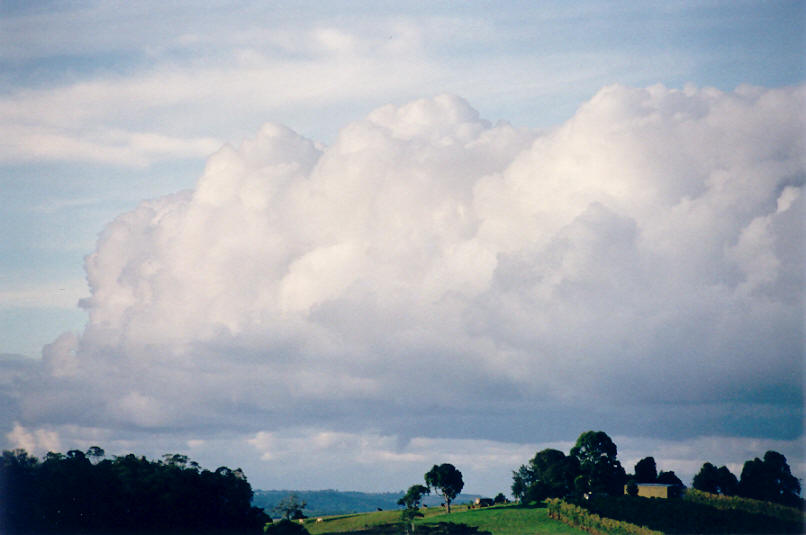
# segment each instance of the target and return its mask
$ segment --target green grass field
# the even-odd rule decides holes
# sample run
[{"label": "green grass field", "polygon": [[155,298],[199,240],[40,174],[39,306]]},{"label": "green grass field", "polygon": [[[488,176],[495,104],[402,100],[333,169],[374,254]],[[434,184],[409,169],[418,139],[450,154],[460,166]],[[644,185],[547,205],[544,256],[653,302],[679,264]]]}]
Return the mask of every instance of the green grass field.
[{"label": "green grass field", "polygon": [[576,535],[586,533],[549,518],[546,507],[535,508],[517,505],[503,505],[495,507],[454,512],[450,515],[444,514],[423,519],[423,523],[449,522],[460,523],[475,527],[490,532],[494,535],[516,535],[561,534]]},{"label": "green grass field", "polygon": [[374,527],[397,522],[400,520],[401,511],[381,511],[377,512],[351,514],[347,515],[329,516],[323,517],[323,522],[316,522],[315,518],[305,520],[305,526],[312,535],[335,533],[340,533],[363,530]]},{"label": "green grass field", "polygon": [[[466,524],[497,535],[541,535],[545,534],[572,535],[580,535],[586,533],[549,518],[546,508],[525,507],[518,505],[506,505],[487,508],[470,510],[465,506],[456,506],[450,516],[440,508],[421,509],[425,517],[418,520],[418,524],[436,524],[442,522]],[[312,535],[353,532],[366,530],[400,522],[400,511],[382,511],[369,513],[324,517],[321,523],[313,519],[306,520],[305,526]]]}]

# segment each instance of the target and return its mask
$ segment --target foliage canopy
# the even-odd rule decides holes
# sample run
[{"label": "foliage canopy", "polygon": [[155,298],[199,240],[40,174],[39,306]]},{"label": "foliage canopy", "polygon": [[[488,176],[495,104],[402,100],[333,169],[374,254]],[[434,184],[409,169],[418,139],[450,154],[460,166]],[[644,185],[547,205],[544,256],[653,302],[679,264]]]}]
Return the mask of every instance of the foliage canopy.
[{"label": "foliage canopy", "polygon": [[0,530],[4,533],[130,533],[134,532],[209,533],[238,531],[259,533],[268,518],[263,511],[251,506],[252,490],[242,471],[222,467],[214,472],[203,470],[183,456],[168,455],[163,461],[152,461],[132,454],[99,461],[102,449],[93,447],[86,453],[73,449],[65,454],[49,452],[41,462],[23,450],[4,451],[0,463]]},{"label": "foliage canopy", "polygon": [[434,488],[445,500],[448,512],[450,514],[450,504],[461,491],[464,486],[462,473],[451,464],[447,463],[439,465],[435,465],[424,475],[425,483],[429,489]]}]

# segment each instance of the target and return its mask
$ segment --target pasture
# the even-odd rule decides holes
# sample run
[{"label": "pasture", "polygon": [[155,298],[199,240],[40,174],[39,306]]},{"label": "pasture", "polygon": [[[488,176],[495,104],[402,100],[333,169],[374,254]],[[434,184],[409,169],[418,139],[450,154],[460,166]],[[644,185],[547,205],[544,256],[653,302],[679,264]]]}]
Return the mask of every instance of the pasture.
[{"label": "pasture", "polygon": [[[425,516],[417,521],[417,525],[425,527],[434,526],[440,523],[462,524],[478,528],[480,532],[488,532],[494,535],[540,535],[555,534],[580,535],[586,533],[549,518],[546,507],[530,507],[518,505],[504,505],[480,509],[470,509],[466,506],[456,505],[449,516],[442,508],[425,508],[420,510]],[[305,520],[305,526],[312,535],[365,532],[369,534],[390,533],[389,526],[400,522],[400,510],[324,517],[321,522],[311,519]]]}]

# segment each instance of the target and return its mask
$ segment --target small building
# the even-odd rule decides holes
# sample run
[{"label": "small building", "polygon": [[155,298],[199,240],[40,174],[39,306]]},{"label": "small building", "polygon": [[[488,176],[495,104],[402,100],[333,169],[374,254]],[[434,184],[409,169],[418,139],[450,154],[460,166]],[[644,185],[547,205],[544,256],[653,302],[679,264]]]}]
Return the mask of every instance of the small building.
[{"label": "small building", "polygon": [[[638,492],[637,496],[651,498],[673,498],[681,496],[681,488],[677,485],[657,483],[637,483]],[[627,484],[624,487],[624,493],[628,495]]]}]

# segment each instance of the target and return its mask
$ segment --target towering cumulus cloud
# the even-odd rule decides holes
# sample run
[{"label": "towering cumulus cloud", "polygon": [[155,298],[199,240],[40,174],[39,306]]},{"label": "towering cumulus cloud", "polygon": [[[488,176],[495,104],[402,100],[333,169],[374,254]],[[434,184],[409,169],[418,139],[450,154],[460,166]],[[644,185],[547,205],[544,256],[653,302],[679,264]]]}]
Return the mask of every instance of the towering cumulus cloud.
[{"label": "towering cumulus cloud", "polygon": [[594,410],[601,427],[616,430],[690,436],[712,433],[792,439],[802,432],[804,126],[804,87],[768,90],[746,86],[727,94],[714,89],[606,86],[564,124],[545,134],[488,122],[459,97],[442,96],[379,109],[344,128],[328,148],[271,123],[237,148],[225,146],[210,158],[195,190],[145,202],[107,225],[85,264],[92,295],[83,301],[90,320],[81,336],[65,335],[45,349],[42,369],[19,392],[19,421],[28,426],[67,421],[82,426],[155,429],[211,426],[255,431],[290,424],[365,428],[393,434],[405,415],[415,416],[423,436],[507,437],[500,419],[483,416],[508,413],[512,427],[534,417]]}]

